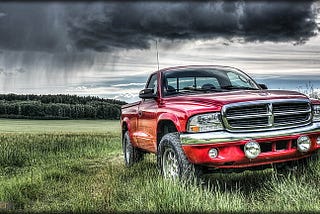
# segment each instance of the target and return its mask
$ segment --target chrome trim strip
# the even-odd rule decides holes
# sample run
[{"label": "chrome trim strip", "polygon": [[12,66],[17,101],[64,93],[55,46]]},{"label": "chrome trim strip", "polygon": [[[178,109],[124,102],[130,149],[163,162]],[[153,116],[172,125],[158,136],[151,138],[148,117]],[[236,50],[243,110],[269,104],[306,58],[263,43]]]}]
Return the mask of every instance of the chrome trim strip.
[{"label": "chrome trim strip", "polygon": [[268,123],[267,127],[270,128],[274,127],[274,120],[273,107],[273,103],[269,103],[268,106],[268,112],[270,115],[268,117]]},{"label": "chrome trim strip", "polygon": [[290,125],[293,126],[296,124],[299,124],[309,122],[309,118],[308,120],[306,120],[295,122],[285,123],[287,122],[277,123],[275,127],[281,127],[285,126],[286,127],[290,127]]},{"label": "chrome trim strip", "polygon": [[229,119],[237,119],[248,118],[252,118],[267,117],[272,115],[269,113],[266,114],[252,114],[237,116],[230,116],[226,118]]},{"label": "chrome trim strip", "polygon": [[311,109],[304,111],[287,111],[279,113],[274,113],[274,115],[278,116],[287,115],[302,114],[310,113],[311,111]]},{"label": "chrome trim strip", "polygon": [[300,134],[319,133],[320,136],[320,122],[318,123],[314,123],[310,125],[302,127],[290,129],[275,130],[271,131],[258,132],[236,133],[231,133],[226,131],[222,131],[202,133],[180,133],[180,139],[182,144],[185,145],[209,144],[222,143],[226,143],[231,142],[251,139],[268,138],[286,136]]}]

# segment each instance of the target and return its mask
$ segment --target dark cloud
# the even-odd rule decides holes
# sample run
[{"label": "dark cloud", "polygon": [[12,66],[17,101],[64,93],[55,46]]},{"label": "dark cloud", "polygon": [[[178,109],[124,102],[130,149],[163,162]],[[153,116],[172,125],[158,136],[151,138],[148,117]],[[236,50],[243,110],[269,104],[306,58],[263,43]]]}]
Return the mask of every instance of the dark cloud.
[{"label": "dark cloud", "polygon": [[230,40],[238,37],[246,42],[260,41],[287,42],[302,43],[317,33],[316,14],[311,1],[303,2],[272,1],[268,2],[252,1],[226,2],[216,1],[214,2],[126,2],[118,3],[110,2],[102,4],[98,11],[91,10],[79,17],[69,19],[69,32],[76,46],[81,49],[93,49],[97,51],[107,51],[113,48],[138,48],[143,49],[149,47],[151,42],[155,39],[167,39],[173,41],[179,41],[187,39],[212,39],[220,37]]},{"label": "dark cloud", "polygon": [[155,39],[164,39],[172,42],[171,44],[189,39],[213,39],[221,37],[231,41],[235,38],[239,38],[246,42],[262,41],[302,43],[317,33],[316,13],[312,6],[313,2],[297,2],[273,1],[269,2],[253,1],[248,1],[178,2],[150,2],[146,1],[136,2],[52,2],[0,2],[0,48],[12,50],[27,50],[53,52],[65,51],[70,52],[80,50],[111,51],[116,48],[133,49],[148,49]]},{"label": "dark cloud", "polygon": [[298,42],[302,42],[315,35],[318,30],[318,27],[316,23],[316,11],[312,9],[312,2],[283,2],[273,2],[268,4],[259,2],[252,4],[246,4],[243,11],[245,15],[241,17],[240,22],[242,25],[243,34],[247,41],[284,41],[289,40]]}]

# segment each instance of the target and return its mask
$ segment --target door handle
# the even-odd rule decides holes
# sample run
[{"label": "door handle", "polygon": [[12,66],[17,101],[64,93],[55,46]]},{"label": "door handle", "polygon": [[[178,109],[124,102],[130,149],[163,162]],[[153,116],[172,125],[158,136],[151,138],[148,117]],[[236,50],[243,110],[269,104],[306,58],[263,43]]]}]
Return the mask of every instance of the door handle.
[{"label": "door handle", "polygon": [[142,115],[142,111],[140,109],[138,112],[138,116],[141,117]]}]

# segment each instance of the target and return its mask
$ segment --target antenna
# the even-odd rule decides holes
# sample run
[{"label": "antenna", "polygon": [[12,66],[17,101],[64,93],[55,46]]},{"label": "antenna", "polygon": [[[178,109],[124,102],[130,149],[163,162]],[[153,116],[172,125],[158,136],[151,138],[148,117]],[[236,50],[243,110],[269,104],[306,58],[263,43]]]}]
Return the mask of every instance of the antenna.
[{"label": "antenna", "polygon": [[159,58],[158,45],[158,40],[156,40],[156,46],[157,56],[157,60],[158,72],[159,70]]}]

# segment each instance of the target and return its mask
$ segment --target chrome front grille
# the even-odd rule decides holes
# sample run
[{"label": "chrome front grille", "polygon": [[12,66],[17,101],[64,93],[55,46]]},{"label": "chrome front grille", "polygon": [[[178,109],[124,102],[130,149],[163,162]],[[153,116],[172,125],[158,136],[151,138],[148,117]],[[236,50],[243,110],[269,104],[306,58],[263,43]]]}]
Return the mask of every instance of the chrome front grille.
[{"label": "chrome front grille", "polygon": [[288,100],[268,100],[249,102],[245,102],[225,105],[222,110],[222,118],[225,126],[228,130],[233,131],[257,131],[269,129],[278,129],[291,127],[295,127],[305,125],[310,123],[312,114],[311,109],[311,105],[307,99],[292,99]]}]

